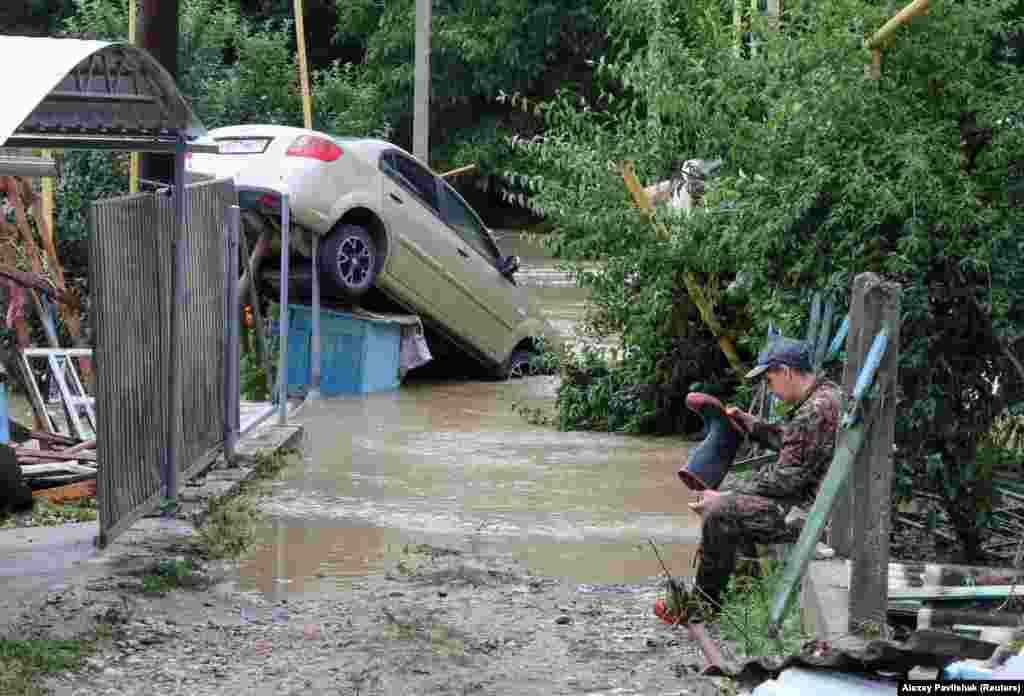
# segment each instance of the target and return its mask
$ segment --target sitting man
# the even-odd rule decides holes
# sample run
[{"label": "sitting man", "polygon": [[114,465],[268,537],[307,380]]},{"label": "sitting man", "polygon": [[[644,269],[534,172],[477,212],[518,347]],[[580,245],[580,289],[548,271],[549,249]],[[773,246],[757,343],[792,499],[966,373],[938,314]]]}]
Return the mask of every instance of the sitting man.
[{"label": "sitting man", "polygon": [[696,581],[699,596],[716,607],[735,567],[738,548],[750,543],[770,544],[791,541],[793,536],[785,521],[791,506],[809,509],[832,460],[840,409],[841,393],[838,386],[813,370],[807,345],[801,341],[778,337],[772,339],[759,356],[756,367],[747,374],[748,379],[765,376],[770,390],[780,399],[791,404],[783,424],[769,424],[733,406],[725,411],[734,424],[755,440],[779,453],[776,461],[765,465],[750,478],[722,491],[705,490],[700,504],[694,506],[702,515],[702,557]]}]

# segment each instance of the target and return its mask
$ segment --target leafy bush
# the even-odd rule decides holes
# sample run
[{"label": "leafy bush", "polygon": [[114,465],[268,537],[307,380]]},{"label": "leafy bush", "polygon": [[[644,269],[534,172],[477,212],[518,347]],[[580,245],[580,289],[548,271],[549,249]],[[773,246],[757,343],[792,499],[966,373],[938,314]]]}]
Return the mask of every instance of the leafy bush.
[{"label": "leafy bush", "polygon": [[[510,176],[529,192],[531,206],[555,220],[558,230],[550,245],[557,254],[580,265],[602,258],[601,269],[586,276],[604,328],[636,347],[635,385],[667,385],[664,356],[677,345],[679,357],[715,344],[702,330],[679,279],[691,271],[709,288],[724,324],[748,359],[762,345],[768,320],[790,335],[802,335],[811,293],[823,290],[844,313],[853,276],[869,269],[903,285],[902,316],[897,439],[902,477],[940,493],[968,560],[980,557],[979,516],[991,502],[991,482],[975,462],[977,444],[1001,412],[1024,397],[1024,370],[1020,366],[1024,289],[1020,213],[1009,206],[1008,170],[1024,150],[1024,129],[1015,125],[1024,76],[1011,49],[1022,37],[1021,8],[1016,2],[935,8],[906,27],[885,51],[881,79],[865,80],[864,38],[889,19],[889,9],[858,0],[786,5],[781,31],[771,31],[764,16],[753,17],[748,45],[736,47],[729,8],[715,1],[691,0],[643,39],[629,17],[666,11],[659,0],[615,0],[611,58],[596,61],[601,94],[594,103],[567,92],[539,107],[547,123],[544,137],[516,138],[513,144],[522,156]],[[669,241],[657,241],[624,190],[617,164],[632,158],[644,183],[668,178],[676,161],[687,158],[724,159],[717,177],[707,183],[703,207],[687,218],[661,208],[656,215],[670,227]],[[703,366],[706,375],[731,390],[736,382],[720,358]],[[750,283],[730,297],[729,284],[742,271]],[[590,404],[613,403],[602,394]]]}]

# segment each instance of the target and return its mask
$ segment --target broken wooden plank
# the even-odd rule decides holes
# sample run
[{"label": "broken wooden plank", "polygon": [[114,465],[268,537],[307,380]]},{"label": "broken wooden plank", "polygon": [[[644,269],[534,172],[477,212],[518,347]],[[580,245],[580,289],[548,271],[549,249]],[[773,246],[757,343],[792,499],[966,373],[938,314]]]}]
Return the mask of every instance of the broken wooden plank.
[{"label": "broken wooden plank", "polygon": [[71,447],[62,451],[65,454],[72,454],[92,449],[96,449],[96,439],[91,439]]},{"label": "broken wooden plank", "polygon": [[35,464],[21,464],[20,466],[23,476],[28,477],[59,473],[88,474],[96,474],[98,469],[79,464],[70,460],[69,462],[54,462]]},{"label": "broken wooden plank", "polygon": [[13,419],[9,419],[10,432],[15,439],[25,440],[30,439],[35,439],[54,444],[67,445],[75,445],[81,443],[78,439],[56,433],[31,429],[19,423]]},{"label": "broken wooden plank", "polygon": [[32,493],[33,497],[45,498],[51,502],[55,503],[96,496],[96,479],[88,480],[51,488],[36,490]]},{"label": "broken wooden plank", "polygon": [[89,461],[96,461],[96,454],[89,452],[78,452],[69,454],[59,451],[53,450],[49,451],[33,450],[19,447],[15,447],[14,450],[19,459],[28,459],[39,460],[37,459],[68,461],[82,460]]},{"label": "broken wooden plank", "polygon": [[443,178],[448,178],[462,174],[476,169],[477,165],[475,162],[471,164],[462,166],[458,168],[446,172],[439,175]]},{"label": "broken wooden plank", "polygon": [[929,586],[913,588],[889,588],[888,595],[889,600],[963,600],[986,599],[1001,599],[1024,596],[1024,585],[981,585],[983,586],[963,587]]}]

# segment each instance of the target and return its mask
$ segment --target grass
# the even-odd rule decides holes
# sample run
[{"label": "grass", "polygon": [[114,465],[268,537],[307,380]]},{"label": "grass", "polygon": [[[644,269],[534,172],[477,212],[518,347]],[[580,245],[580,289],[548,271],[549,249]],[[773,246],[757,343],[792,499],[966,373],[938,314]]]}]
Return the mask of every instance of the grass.
[{"label": "grass", "polygon": [[144,594],[160,595],[165,594],[172,589],[190,583],[198,573],[198,569],[193,559],[183,558],[177,559],[164,559],[157,563],[152,572],[143,575],[143,590]]},{"label": "grass", "polygon": [[83,659],[95,651],[94,641],[79,639],[37,639],[35,640],[0,640],[0,696],[45,696],[48,692],[36,684],[41,676],[80,668]]},{"label": "grass", "polygon": [[210,501],[205,521],[199,530],[199,540],[204,554],[209,558],[227,559],[236,558],[249,550],[255,542],[255,526],[264,518],[255,501],[266,491],[266,483],[277,476],[294,459],[295,450],[282,450],[270,455],[257,455],[252,479],[243,483],[237,494],[214,499]]},{"label": "grass", "polygon": [[97,502],[95,497],[87,497],[74,502],[62,503],[52,503],[44,498],[36,498],[32,509],[23,513],[12,514],[8,513],[0,514],[0,528],[9,528],[25,526],[58,526],[63,524],[93,521],[98,518]]},{"label": "grass", "polygon": [[801,623],[799,611],[791,610],[784,619],[781,634],[777,639],[768,638],[768,616],[771,605],[782,578],[783,564],[777,563],[764,578],[734,575],[722,599],[722,609],[719,622],[722,637],[734,643],[740,655],[749,658],[773,656],[783,657],[799,653],[801,646],[806,639]]}]

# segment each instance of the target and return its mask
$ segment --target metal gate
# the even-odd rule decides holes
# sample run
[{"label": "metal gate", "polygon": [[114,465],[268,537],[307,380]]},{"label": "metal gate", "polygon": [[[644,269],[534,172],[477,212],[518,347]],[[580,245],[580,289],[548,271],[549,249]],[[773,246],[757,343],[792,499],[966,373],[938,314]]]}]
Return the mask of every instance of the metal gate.
[{"label": "metal gate", "polygon": [[[99,546],[105,546],[140,517],[158,507],[163,493],[160,469],[169,447],[170,365],[173,242],[177,228],[172,196],[147,193],[95,202],[91,211],[92,232],[89,253],[94,354],[96,366],[97,458],[100,463],[97,483],[100,529]],[[182,386],[182,401],[174,405],[181,417],[180,439],[177,445],[179,480],[184,480],[209,463],[224,442],[226,288],[225,253],[228,208],[238,203],[233,181],[200,182],[186,187],[184,302],[179,345]]]}]

